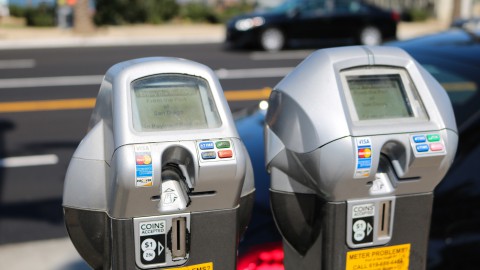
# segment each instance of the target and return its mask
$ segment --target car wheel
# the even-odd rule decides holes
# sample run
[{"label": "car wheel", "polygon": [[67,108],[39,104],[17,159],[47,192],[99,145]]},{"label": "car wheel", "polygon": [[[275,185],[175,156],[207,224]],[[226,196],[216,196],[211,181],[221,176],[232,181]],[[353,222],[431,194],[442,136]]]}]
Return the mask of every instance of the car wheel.
[{"label": "car wheel", "polygon": [[260,40],[260,44],[262,48],[263,49],[267,51],[277,51],[281,50],[284,46],[285,42],[285,37],[283,33],[280,29],[276,28],[269,28],[265,30],[261,33]]},{"label": "car wheel", "polygon": [[367,26],[360,31],[359,38],[359,43],[362,45],[370,45],[370,46],[374,45],[378,45],[382,43],[382,35],[380,31],[377,27],[373,26]]}]

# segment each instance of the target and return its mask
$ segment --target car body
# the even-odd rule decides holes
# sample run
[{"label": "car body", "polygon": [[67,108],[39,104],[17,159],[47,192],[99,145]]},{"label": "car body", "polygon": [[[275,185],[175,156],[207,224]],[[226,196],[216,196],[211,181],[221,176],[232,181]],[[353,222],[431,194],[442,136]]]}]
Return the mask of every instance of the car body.
[{"label": "car body", "polygon": [[476,31],[480,30],[480,17],[472,17],[474,18],[462,19],[458,19],[452,22],[450,26],[451,27],[461,28],[467,30],[472,31]]},{"label": "car body", "polygon": [[343,42],[368,45],[379,45],[382,41],[396,38],[397,23],[400,16],[394,12],[387,11],[359,0],[342,0],[338,1],[328,0],[287,0],[278,6],[269,10],[247,14],[234,18],[227,23],[226,43],[237,47],[258,46],[267,51],[276,51],[290,45],[314,44],[321,42],[329,44]]},{"label": "car body", "polygon": [[[465,31],[461,29],[452,29],[445,32],[405,41],[394,42],[385,45],[403,48],[411,55],[441,83],[449,95],[454,109],[459,135],[459,143],[454,163],[446,176],[434,191],[435,197],[430,231],[427,269],[443,270],[448,269],[477,269],[477,259],[480,252],[480,174],[477,170],[480,166],[480,40],[474,36],[480,34],[480,32]],[[237,128],[250,154],[254,168],[256,187],[256,199],[252,220],[242,243],[238,269],[256,269],[247,265],[263,265],[257,269],[268,270],[282,269],[281,238],[274,225],[273,217],[269,213],[269,176],[265,171],[263,132],[265,110],[256,110],[247,117],[243,117],[237,120]]]}]

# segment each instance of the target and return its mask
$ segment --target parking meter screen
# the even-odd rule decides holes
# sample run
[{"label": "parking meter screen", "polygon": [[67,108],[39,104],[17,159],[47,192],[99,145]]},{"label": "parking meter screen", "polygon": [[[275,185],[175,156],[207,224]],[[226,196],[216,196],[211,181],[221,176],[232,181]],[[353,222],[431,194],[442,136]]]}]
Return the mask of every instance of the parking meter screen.
[{"label": "parking meter screen", "polygon": [[133,127],[138,131],[186,130],[211,128],[220,126],[221,122],[210,92],[207,82],[202,79],[196,77],[184,75],[173,75],[169,74],[152,76],[138,80],[132,83],[132,95]]},{"label": "parking meter screen", "polygon": [[397,118],[414,117],[410,107],[410,103],[404,89],[403,83],[399,74],[392,74],[390,75],[369,75],[347,76],[347,81],[353,101],[359,120],[370,120],[390,118]]}]

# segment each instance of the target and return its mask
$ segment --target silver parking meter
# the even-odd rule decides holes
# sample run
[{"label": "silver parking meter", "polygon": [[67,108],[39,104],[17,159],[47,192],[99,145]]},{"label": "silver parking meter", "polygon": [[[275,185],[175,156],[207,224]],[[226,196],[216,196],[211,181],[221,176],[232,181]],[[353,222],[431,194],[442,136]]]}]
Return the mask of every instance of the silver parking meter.
[{"label": "silver parking meter", "polygon": [[274,218],[284,240],[285,269],[400,269],[425,269],[428,238],[434,188],[442,179],[452,163],[457,146],[458,134],[451,104],[445,91],[436,80],[402,49],[384,47],[346,47],[315,51],[280,82],[271,93],[266,120],[266,166],[271,175],[271,201]]},{"label": "silver parking meter", "polygon": [[66,226],[74,246],[89,265],[96,269],[235,269],[237,246],[240,234],[246,227],[253,204],[254,188],[252,169],[249,156],[236,130],[229,108],[218,80],[211,69],[203,65],[183,59],[169,58],[143,58],[119,63],[109,69],[103,80],[91,118],[88,132],[73,155],[66,175],[63,202]]}]

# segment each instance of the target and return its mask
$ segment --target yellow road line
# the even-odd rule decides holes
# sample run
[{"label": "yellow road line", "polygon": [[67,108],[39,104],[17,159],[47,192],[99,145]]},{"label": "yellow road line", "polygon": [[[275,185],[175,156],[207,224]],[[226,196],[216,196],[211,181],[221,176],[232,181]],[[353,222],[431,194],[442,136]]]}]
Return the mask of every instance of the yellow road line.
[{"label": "yellow road line", "polygon": [[94,107],[96,98],[80,98],[78,99],[69,99],[53,100],[31,101],[9,102],[4,102],[0,103],[0,113],[22,112],[43,111],[65,110],[82,109],[90,109]]},{"label": "yellow road line", "polygon": [[[77,99],[44,100],[38,101],[29,101],[7,102],[0,102],[0,113],[30,112],[37,111],[48,111],[65,110],[88,109],[92,109],[95,105],[95,98],[79,98]],[[235,90],[225,91],[225,95],[228,101],[240,101],[257,100],[268,99],[272,88],[267,88],[252,90]]]},{"label": "yellow road line", "polygon": [[448,91],[475,91],[477,90],[477,86],[475,82],[455,82],[451,83],[442,83],[442,86]]},{"label": "yellow road line", "polygon": [[266,87],[262,89],[249,90],[225,91],[224,93],[227,100],[228,101],[238,101],[257,100],[268,99],[269,96],[272,89],[268,87]]}]

